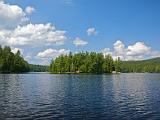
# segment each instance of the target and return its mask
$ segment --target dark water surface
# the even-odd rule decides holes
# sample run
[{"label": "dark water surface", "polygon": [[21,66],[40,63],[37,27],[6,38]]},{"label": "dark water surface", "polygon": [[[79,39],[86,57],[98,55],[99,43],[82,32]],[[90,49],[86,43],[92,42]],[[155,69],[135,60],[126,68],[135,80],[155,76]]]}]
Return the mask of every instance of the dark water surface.
[{"label": "dark water surface", "polygon": [[102,120],[100,119],[109,120],[113,119],[118,120],[128,120],[132,119],[134,120],[138,119],[143,120],[160,120],[160,74],[151,74],[136,73],[132,74],[106,75],[71,75],[37,74],[20,74],[18,75],[14,74],[6,75],[0,74],[0,120],[51,120],[58,119],[67,120],[89,119]]}]

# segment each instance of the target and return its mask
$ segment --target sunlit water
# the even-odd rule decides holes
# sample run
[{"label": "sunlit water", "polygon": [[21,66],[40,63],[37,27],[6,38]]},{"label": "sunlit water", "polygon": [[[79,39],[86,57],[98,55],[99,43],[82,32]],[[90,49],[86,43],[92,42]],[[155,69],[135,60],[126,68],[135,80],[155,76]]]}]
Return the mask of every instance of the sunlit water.
[{"label": "sunlit water", "polygon": [[64,74],[66,75],[43,74],[20,74],[18,75],[14,74],[6,75],[0,74],[0,119],[5,120],[45,120],[61,119],[66,120],[91,119],[100,120],[102,119],[107,120],[105,119],[112,120],[110,119],[121,120],[139,119],[141,120],[145,119],[152,120],[160,119],[160,74],[143,74],[133,73],[135,74],[103,75],[72,75]]}]

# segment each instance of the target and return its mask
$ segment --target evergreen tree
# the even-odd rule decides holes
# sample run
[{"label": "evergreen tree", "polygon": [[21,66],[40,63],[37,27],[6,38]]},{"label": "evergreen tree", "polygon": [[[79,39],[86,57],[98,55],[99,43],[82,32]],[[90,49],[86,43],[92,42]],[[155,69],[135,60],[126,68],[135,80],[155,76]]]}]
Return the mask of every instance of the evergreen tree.
[{"label": "evergreen tree", "polygon": [[13,73],[24,72],[28,72],[29,70],[29,65],[23,58],[22,56],[21,58],[20,52],[20,50],[19,52],[18,50],[16,54],[12,53],[10,47],[6,46],[3,48],[0,46],[0,72],[3,73],[8,73],[15,72]]},{"label": "evergreen tree", "polygon": [[120,72],[121,70],[121,65],[120,67],[121,62],[119,56],[117,60],[115,60],[114,64],[115,70],[116,72]]},{"label": "evergreen tree", "polygon": [[54,60],[51,62],[50,67],[50,71],[54,73],[87,73],[112,73],[114,66],[114,62],[111,56],[109,56],[106,58],[105,59],[102,53],[90,52],[92,53],[84,52],[79,52],[81,53],[74,54],[70,53],[69,55],[62,55],[58,57]]}]

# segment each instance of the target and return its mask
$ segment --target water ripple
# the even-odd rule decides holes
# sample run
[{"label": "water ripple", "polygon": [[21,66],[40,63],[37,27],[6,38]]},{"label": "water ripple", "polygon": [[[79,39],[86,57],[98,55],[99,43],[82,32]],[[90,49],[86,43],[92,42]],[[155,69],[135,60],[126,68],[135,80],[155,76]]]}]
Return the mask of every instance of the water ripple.
[{"label": "water ripple", "polygon": [[160,104],[160,74],[139,74],[135,73],[133,74],[105,75],[64,75],[42,74],[10,74],[0,75],[0,119],[11,120],[41,120],[64,119],[75,120],[87,119],[91,120],[95,119],[104,120],[108,119],[119,120],[133,120],[137,119],[146,120],[156,120],[160,119],[160,108],[158,107]]}]

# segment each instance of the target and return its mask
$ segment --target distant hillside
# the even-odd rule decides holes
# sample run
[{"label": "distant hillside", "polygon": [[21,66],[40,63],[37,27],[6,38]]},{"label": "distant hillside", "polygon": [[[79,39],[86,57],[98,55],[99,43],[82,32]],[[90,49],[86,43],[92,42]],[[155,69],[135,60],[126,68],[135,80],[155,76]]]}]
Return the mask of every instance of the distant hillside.
[{"label": "distant hillside", "polygon": [[29,66],[30,70],[30,72],[47,72],[49,68],[49,66],[39,65],[30,64]]},{"label": "distant hillside", "polygon": [[160,63],[160,57],[155,58],[146,60],[142,60],[145,62],[155,62]]},{"label": "distant hillside", "polygon": [[147,60],[135,61],[122,61],[121,64],[121,71],[124,72],[160,72],[160,57],[156,58],[150,59]]}]

